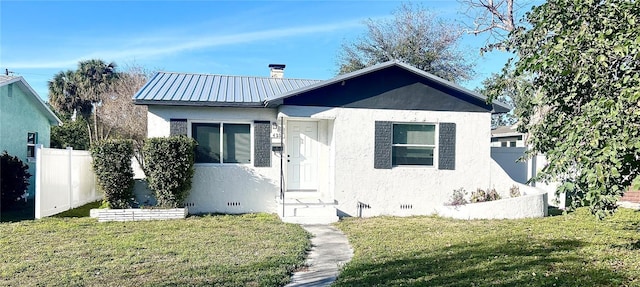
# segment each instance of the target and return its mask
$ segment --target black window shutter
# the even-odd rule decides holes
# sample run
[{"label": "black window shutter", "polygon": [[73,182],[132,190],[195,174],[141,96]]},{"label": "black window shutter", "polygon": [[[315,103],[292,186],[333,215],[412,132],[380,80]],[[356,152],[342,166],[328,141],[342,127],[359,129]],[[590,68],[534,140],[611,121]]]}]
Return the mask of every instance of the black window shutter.
[{"label": "black window shutter", "polygon": [[187,135],[187,119],[170,119],[170,136],[183,135]]},{"label": "black window shutter", "polygon": [[270,135],[271,123],[268,121],[254,121],[254,167],[271,167],[271,140]]},{"label": "black window shutter", "polygon": [[386,121],[375,121],[375,136],[374,159],[374,169],[392,169],[392,142],[393,138],[392,129],[392,122]]},{"label": "black window shutter", "polygon": [[439,123],[439,142],[438,151],[439,157],[438,164],[438,168],[442,170],[455,170],[455,157],[456,135],[456,123]]}]

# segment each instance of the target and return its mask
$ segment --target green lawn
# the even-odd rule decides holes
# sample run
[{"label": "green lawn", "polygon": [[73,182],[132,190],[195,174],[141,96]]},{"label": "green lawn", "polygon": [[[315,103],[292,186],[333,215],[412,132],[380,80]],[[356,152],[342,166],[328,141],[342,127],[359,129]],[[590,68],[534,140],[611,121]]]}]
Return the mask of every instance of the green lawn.
[{"label": "green lawn", "polygon": [[408,218],[384,217],[365,219],[352,218],[341,221],[336,225],[346,233],[355,251],[354,259],[346,265],[335,286],[640,286],[640,212],[622,208],[615,216],[602,221],[597,220],[583,208],[571,214],[538,219],[516,220],[482,220],[470,221],[454,220],[435,217],[412,217]]},{"label": "green lawn", "polygon": [[[303,264],[305,252],[309,247],[309,234],[296,225],[282,223],[275,215],[258,214],[235,216],[196,216],[174,221],[120,222],[100,223],[90,218],[48,218],[41,220],[10,223],[0,223],[0,286],[215,286],[279,286],[288,282],[291,271]],[[72,212],[68,216],[75,216],[80,214]]]}]

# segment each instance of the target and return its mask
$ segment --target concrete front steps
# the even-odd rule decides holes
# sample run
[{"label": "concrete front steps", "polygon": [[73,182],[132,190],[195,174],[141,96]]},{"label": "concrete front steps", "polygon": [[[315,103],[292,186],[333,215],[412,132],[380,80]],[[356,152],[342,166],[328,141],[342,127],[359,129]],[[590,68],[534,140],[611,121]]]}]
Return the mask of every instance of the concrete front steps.
[{"label": "concrete front steps", "polygon": [[330,224],[339,220],[335,206],[335,202],[328,200],[324,200],[317,198],[285,198],[284,205],[284,217],[283,214],[283,203],[281,199],[278,199],[278,214],[284,222],[299,224]]}]

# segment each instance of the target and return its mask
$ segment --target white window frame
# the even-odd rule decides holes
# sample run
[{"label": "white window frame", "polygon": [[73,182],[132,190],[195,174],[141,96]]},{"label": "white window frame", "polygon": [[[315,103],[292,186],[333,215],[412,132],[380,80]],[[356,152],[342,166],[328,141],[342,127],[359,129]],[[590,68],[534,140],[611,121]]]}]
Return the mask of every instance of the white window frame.
[{"label": "white window frame", "polygon": [[[35,159],[36,150],[36,146],[38,143],[38,133],[36,132],[27,132],[27,158],[30,159]],[[33,134],[34,138],[33,143],[30,143],[29,140],[29,135],[32,134]],[[29,149],[30,147],[33,148],[33,155],[30,155],[29,153]]]},{"label": "white window frame", "polygon": [[[438,157],[439,135],[439,124],[432,122],[392,122],[391,143],[392,155],[391,159],[393,163],[393,147],[433,147],[433,165],[395,165],[394,166],[392,162],[392,168],[433,168],[438,169],[438,163],[437,161]],[[430,125],[434,126],[434,145],[420,144],[394,144],[394,133],[395,125]]]},{"label": "white window frame", "polygon": [[[189,137],[193,139],[193,135],[192,124],[220,124],[220,162],[217,163],[205,162],[200,163],[196,162],[193,164],[198,165],[214,165],[219,166],[229,165],[233,166],[242,165],[254,165],[254,128],[253,121],[227,121],[205,120],[187,120],[188,125],[187,128]],[[249,125],[250,129],[250,162],[246,163],[223,163],[224,154],[223,141],[223,130],[224,124],[245,124]]]}]

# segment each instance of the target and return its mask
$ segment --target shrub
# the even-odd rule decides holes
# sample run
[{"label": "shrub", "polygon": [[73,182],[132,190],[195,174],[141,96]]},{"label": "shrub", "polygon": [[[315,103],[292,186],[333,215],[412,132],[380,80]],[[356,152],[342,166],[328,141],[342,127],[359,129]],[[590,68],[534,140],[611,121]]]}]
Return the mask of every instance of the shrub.
[{"label": "shrub", "polygon": [[67,120],[60,126],[51,126],[51,142],[50,144],[52,148],[62,148],[71,147],[76,150],[88,150],[90,145],[89,135],[87,127],[87,122],[81,117],[79,117],[75,120]]},{"label": "shrub", "polygon": [[471,193],[470,201],[473,203],[482,202],[486,201],[486,192],[483,190],[479,188],[478,187],[476,191]]},{"label": "shrub", "polygon": [[162,207],[176,207],[180,206],[188,195],[191,185],[191,181],[194,171],[194,153],[196,144],[193,139],[183,136],[175,136],[166,138],[152,138],[147,140],[143,149],[143,154],[145,161],[145,165],[144,169],[147,179],[149,188],[154,191],[158,205]]},{"label": "shrub", "polygon": [[517,185],[513,185],[509,190],[511,198],[516,197],[522,196],[518,186]]},{"label": "shrub", "polygon": [[493,201],[501,199],[501,197],[497,191],[496,192],[495,188],[489,188],[491,189],[487,189],[485,200],[486,201]]},{"label": "shrub", "polygon": [[500,196],[495,189],[496,188],[488,188],[487,191],[479,188],[476,191],[471,193],[471,198],[470,200],[472,203],[498,200],[501,198]]},{"label": "shrub", "polygon": [[125,140],[119,139],[117,140],[108,140],[97,142],[91,147],[91,152],[93,159],[93,166],[97,179],[98,186],[104,193],[106,202],[110,208],[129,208],[133,197],[134,180],[133,179],[133,170],[131,165],[131,161],[133,154],[133,146],[131,140]]},{"label": "shrub", "polygon": [[17,157],[9,155],[5,150],[0,157],[0,207],[3,209],[7,209],[15,206],[25,194],[29,184],[29,179],[32,175],[28,171],[28,166]]},{"label": "shrub", "polygon": [[466,194],[467,194],[463,187],[453,190],[453,193],[450,200],[447,204],[447,205],[456,206],[464,205],[468,203],[468,202],[465,198]]}]

